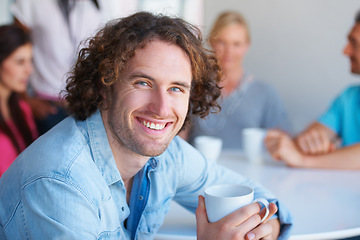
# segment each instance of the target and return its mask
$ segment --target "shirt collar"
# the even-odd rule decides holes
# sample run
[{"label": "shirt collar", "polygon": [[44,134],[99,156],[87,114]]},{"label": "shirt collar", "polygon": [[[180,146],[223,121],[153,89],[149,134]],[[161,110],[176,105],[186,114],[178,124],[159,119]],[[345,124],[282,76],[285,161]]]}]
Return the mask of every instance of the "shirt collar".
[{"label": "shirt collar", "polygon": [[110,147],[105,129],[101,115],[100,111],[98,109],[96,112],[86,119],[86,123],[88,131],[89,137],[89,142],[95,164],[103,176],[108,185],[110,185],[118,181],[123,182],[119,172],[112,152]]},{"label": "shirt collar", "polygon": [[[86,123],[88,131],[89,137],[89,142],[93,156],[94,161],[97,167],[102,174],[104,178],[108,185],[110,185],[120,180],[123,183],[121,176],[119,172],[111,149],[108,140],[106,132],[101,115],[100,111],[98,109],[96,112],[86,119]],[[161,165],[160,163],[161,159],[165,157],[166,151],[159,156],[150,158],[147,164],[151,165],[150,166],[153,171],[159,170]]]}]

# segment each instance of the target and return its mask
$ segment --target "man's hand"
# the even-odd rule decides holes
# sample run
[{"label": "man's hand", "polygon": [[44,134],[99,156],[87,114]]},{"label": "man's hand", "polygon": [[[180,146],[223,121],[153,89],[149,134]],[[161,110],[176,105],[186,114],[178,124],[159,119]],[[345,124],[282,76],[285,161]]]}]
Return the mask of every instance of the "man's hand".
[{"label": "man's hand", "polygon": [[314,155],[328,153],[333,151],[336,149],[336,145],[333,140],[336,136],[334,132],[320,123],[315,122],[311,125],[304,131],[295,138],[295,142],[299,149],[305,154],[310,154]]},{"label": "man's hand", "polygon": [[198,207],[196,211],[197,231],[197,239],[201,240],[224,239],[248,240],[257,239],[265,239],[263,240],[277,239],[280,231],[280,222],[276,219],[269,220],[269,218],[277,212],[277,207],[274,203],[270,203],[269,208],[269,216],[261,223],[261,219],[264,214],[264,210],[260,212],[260,204],[256,203],[252,203],[237,210],[225,217],[214,223],[209,223],[207,217],[204,198],[203,196],[199,196],[199,200]]}]

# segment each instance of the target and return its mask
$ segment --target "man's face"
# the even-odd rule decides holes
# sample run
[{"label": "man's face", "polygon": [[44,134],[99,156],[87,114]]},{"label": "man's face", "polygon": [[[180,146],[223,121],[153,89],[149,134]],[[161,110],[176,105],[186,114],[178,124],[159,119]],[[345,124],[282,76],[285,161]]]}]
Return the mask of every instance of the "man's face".
[{"label": "man's face", "polygon": [[348,36],[348,42],[344,49],[344,54],[349,57],[351,64],[351,72],[356,74],[360,74],[360,23],[356,23],[358,24],[355,24]]},{"label": "man's face", "polygon": [[154,40],[141,49],[137,49],[133,58],[128,62],[127,66],[120,75],[120,80],[114,85],[111,97],[113,101],[109,109],[102,114],[105,114],[104,123],[107,130],[109,141],[114,143],[124,151],[131,151],[144,156],[157,156],[164,152],[171,141],[181,129],[187,114],[189,102],[190,91],[192,76],[192,70],[190,60],[184,51],[178,46],[158,40]]}]

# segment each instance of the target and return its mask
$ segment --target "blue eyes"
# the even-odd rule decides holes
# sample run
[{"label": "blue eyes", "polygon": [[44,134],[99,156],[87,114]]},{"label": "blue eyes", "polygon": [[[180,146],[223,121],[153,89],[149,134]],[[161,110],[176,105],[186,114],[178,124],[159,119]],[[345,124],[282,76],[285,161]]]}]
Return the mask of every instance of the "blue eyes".
[{"label": "blue eyes", "polygon": [[143,81],[138,82],[136,83],[137,85],[146,86],[148,85],[148,83]]},{"label": "blue eyes", "polygon": [[[149,82],[143,81],[139,81],[134,84],[142,87],[151,87],[151,84],[147,83]],[[184,92],[184,90],[179,87],[172,87],[168,89],[170,90],[168,91],[175,92]]]},{"label": "blue eyes", "polygon": [[169,89],[172,91],[177,92],[181,92],[182,90],[178,87],[173,87]]}]

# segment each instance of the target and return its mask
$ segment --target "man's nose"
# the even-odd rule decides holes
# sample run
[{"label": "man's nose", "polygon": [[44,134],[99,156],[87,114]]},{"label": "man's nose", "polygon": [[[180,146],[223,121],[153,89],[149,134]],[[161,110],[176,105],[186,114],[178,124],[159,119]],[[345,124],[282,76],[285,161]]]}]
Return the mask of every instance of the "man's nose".
[{"label": "man's nose", "polygon": [[171,99],[169,94],[166,90],[160,89],[156,89],[151,96],[149,107],[150,111],[154,113],[156,116],[161,117],[166,117],[170,115],[171,105]]},{"label": "man's nose", "polygon": [[351,48],[350,43],[347,43],[344,48],[343,53],[344,55],[349,56],[351,55]]}]

